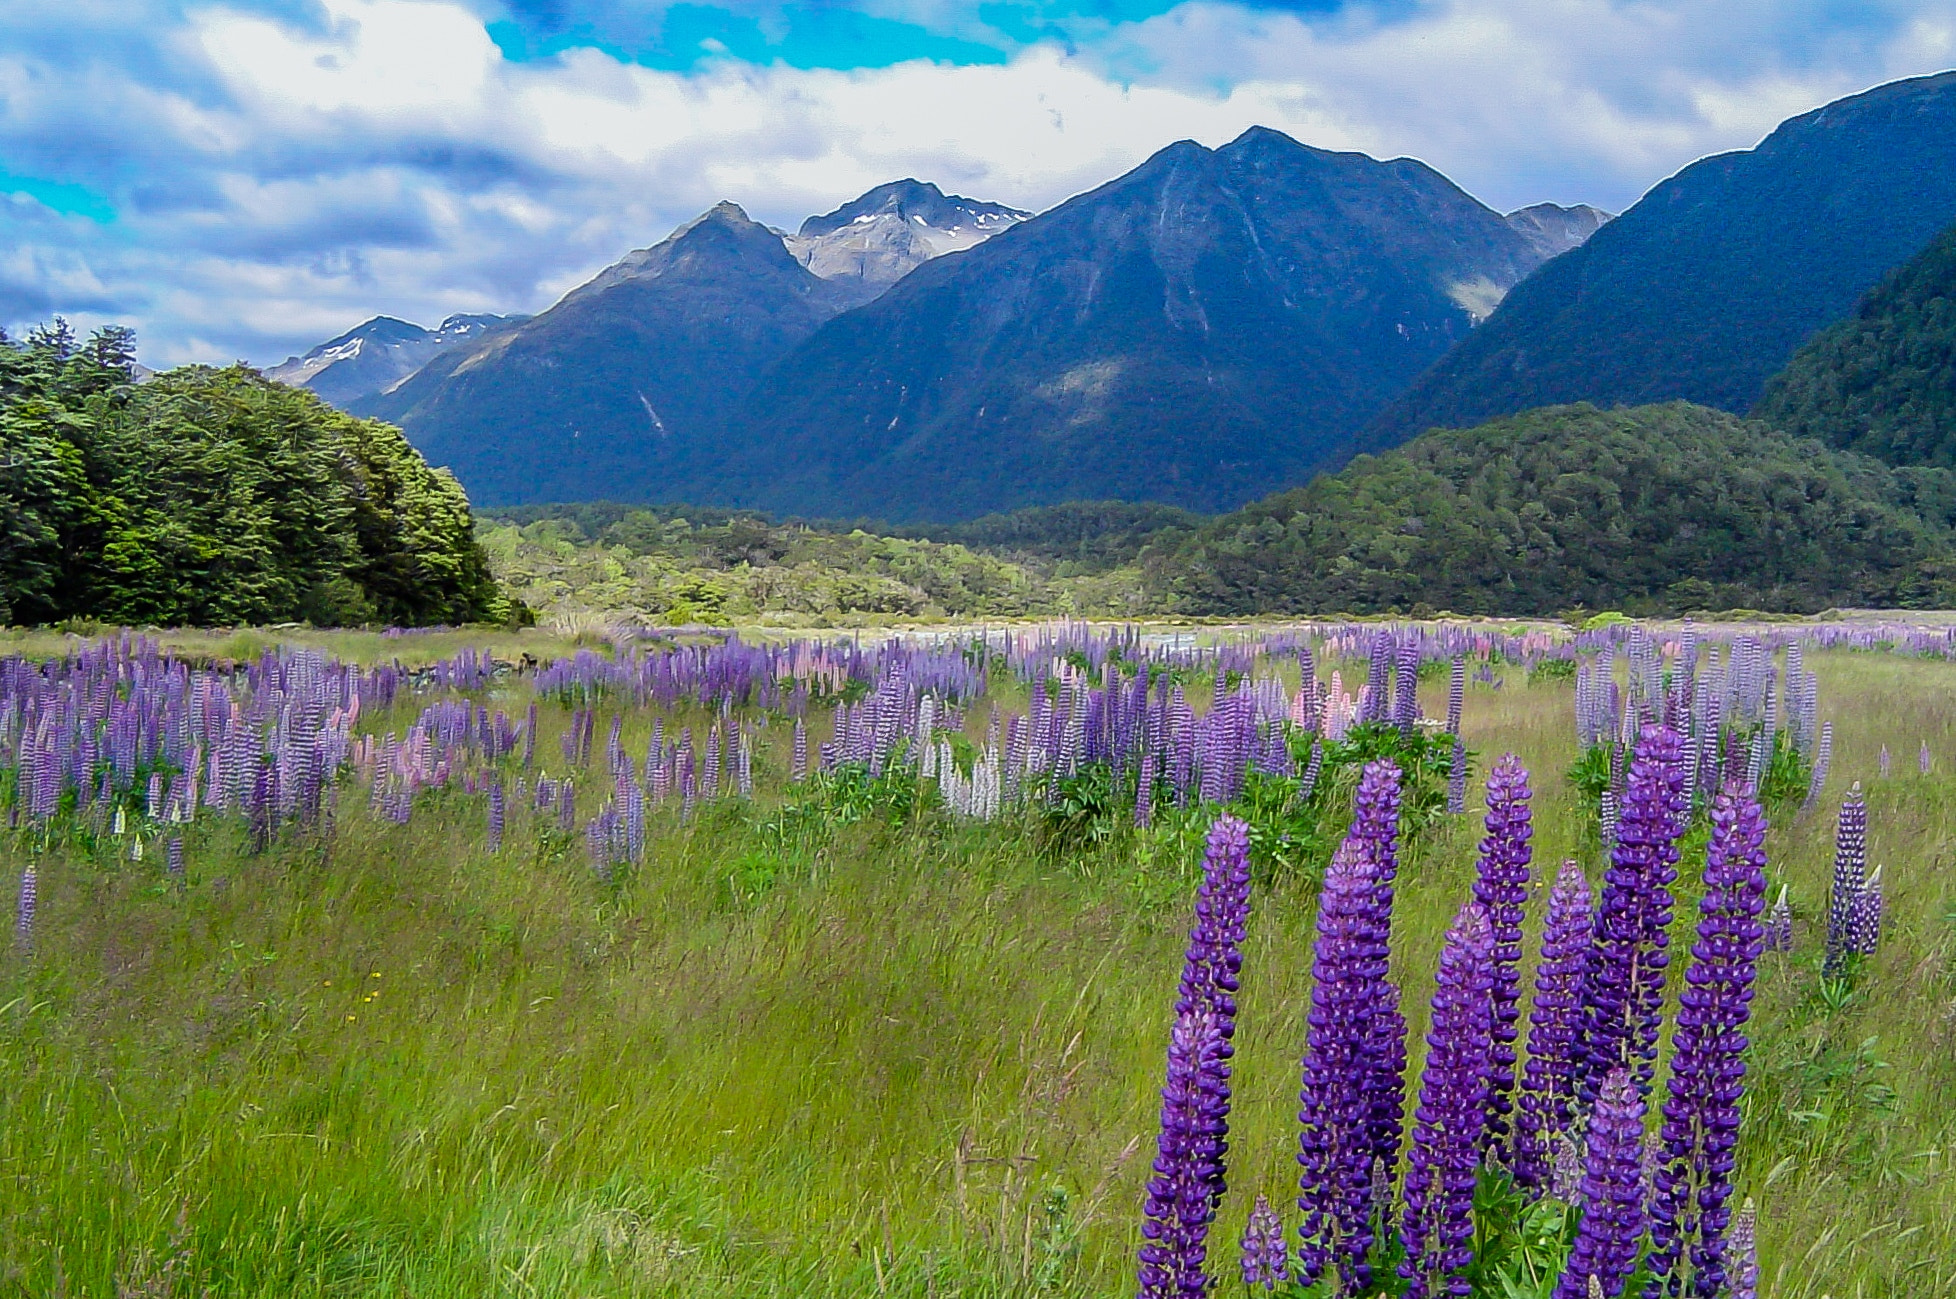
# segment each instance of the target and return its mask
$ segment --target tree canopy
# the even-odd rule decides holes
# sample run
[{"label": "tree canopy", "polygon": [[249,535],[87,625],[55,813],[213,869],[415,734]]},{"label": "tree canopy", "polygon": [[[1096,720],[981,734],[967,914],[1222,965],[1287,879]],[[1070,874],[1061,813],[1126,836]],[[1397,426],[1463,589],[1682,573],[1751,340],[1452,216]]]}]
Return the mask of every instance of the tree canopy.
[{"label": "tree canopy", "polygon": [[130,332],[112,326],[81,342],[58,321],[17,342],[0,341],[0,619],[35,623],[75,617],[122,623],[222,625],[303,619],[333,625],[373,622],[419,625],[501,618],[509,611],[474,535],[468,500],[451,475],[430,469],[395,427],[345,416],[306,392],[269,381],[248,367],[187,366],[137,381]]}]

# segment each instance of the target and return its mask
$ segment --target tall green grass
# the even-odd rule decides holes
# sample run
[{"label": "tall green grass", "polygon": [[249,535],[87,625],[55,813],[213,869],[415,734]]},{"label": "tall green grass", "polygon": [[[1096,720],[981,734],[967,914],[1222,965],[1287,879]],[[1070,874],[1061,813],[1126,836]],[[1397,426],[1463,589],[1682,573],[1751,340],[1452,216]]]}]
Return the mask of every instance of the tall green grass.
[{"label": "tall green grass", "polygon": [[[768,747],[759,800],[656,821],[648,864],[608,889],[592,879],[580,846],[538,840],[518,817],[502,852],[486,852],[480,799],[439,797],[403,828],[370,821],[350,789],[334,840],[248,855],[234,830],[196,828],[185,890],[168,888],[158,868],[60,846],[41,857],[42,905],[32,948],[0,956],[0,1294],[265,1296],[1113,1296],[1128,1292],[1168,1024],[1195,874],[1194,843],[1120,833],[1102,844],[1056,847],[1029,824],[974,827],[928,815],[899,828],[877,818],[815,831],[780,814],[782,755]],[[1778,1299],[1956,1295],[1956,898],[1948,881],[1956,784],[1956,668],[1872,655],[1816,659],[1838,743],[1828,808],[1774,825],[1768,849],[1801,919],[1797,953],[1765,961],[1741,1181],[1760,1204],[1764,1292]],[[1223,1276],[1254,1193],[1293,1199],[1296,1069],[1307,999],[1314,884],[1297,876],[1259,882],[1244,971],[1230,1194],[1215,1234]],[[1524,682],[1469,691],[1465,734],[1484,758],[1513,748],[1535,772],[1538,880],[1565,854],[1597,866],[1594,838],[1561,773],[1575,758],[1569,685]],[[1872,860],[1887,863],[1891,925],[1883,950],[1848,985],[1822,988],[1817,962],[1831,847],[1831,806],[1856,776],[1869,782]],[[1428,833],[1405,866],[1395,947],[1417,1034],[1443,927],[1465,894],[1479,827],[1471,815]],[[0,869],[15,880],[35,848],[31,838],[0,834]],[[1915,746],[1926,737],[1940,765],[1918,777]],[[1873,779],[1881,742],[1895,753],[1894,777]]]}]

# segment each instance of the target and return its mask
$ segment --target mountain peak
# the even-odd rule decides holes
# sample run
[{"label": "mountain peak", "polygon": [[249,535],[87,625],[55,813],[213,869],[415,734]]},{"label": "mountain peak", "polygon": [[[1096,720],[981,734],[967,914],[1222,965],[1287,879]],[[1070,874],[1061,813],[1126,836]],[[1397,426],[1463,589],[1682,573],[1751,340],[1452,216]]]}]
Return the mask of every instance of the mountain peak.
[{"label": "mountain peak", "polygon": [[841,287],[855,305],[869,301],[923,262],[972,247],[1028,218],[1032,214],[1005,205],[946,194],[935,184],[907,178],[878,186],[827,214],[809,217],[794,236],[784,237],[787,250],[814,274]]},{"label": "mountain peak", "polygon": [[1506,214],[1505,221],[1542,253],[1544,259],[1551,258],[1580,245],[1613,218],[1613,214],[1586,204],[1565,207],[1551,202],[1545,202],[1528,206]]}]

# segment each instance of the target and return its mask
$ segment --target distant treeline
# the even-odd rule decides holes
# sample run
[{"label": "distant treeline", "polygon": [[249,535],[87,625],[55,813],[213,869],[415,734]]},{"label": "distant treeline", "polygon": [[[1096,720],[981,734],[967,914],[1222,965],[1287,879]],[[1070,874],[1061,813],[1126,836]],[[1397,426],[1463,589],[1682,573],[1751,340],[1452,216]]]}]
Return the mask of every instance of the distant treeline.
[{"label": "distant treeline", "polygon": [[476,541],[467,498],[451,476],[431,469],[393,426],[346,417],[305,392],[266,380],[248,367],[185,367],[137,380],[130,331],[105,327],[82,342],[59,321],[16,342],[0,332],[0,621],[35,624],[76,617],[123,624],[216,625],[306,620],[322,625],[455,623],[506,618],[511,612]]}]

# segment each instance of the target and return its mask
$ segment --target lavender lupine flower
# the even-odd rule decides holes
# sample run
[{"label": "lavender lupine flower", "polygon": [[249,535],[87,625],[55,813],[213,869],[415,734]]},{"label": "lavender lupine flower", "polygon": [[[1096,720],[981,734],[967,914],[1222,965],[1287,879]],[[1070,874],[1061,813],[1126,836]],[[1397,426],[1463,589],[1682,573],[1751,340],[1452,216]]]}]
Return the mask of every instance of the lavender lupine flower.
[{"label": "lavender lupine flower", "polygon": [[1549,1179],[1554,1153],[1575,1128],[1576,1085],[1581,1062],[1581,989],[1588,961],[1593,923],[1592,894],[1580,866],[1573,860],[1565,860],[1550,895],[1530,1017],[1528,1048],[1519,1101],[1513,1170],[1523,1188],[1540,1191]]},{"label": "lavender lupine flower", "polygon": [[1314,737],[1305,770],[1300,780],[1297,797],[1300,802],[1307,801],[1312,795],[1321,771],[1323,759],[1323,741]]},{"label": "lavender lupine flower", "polygon": [[1209,1289],[1205,1273],[1208,1230],[1214,1216],[1211,1188],[1222,1175],[1220,1098],[1226,1083],[1225,1045],[1217,1015],[1204,1012],[1178,1016],[1169,1046],[1166,1081],[1162,1092],[1161,1133],[1144,1205],[1143,1242],[1139,1252],[1139,1294],[1142,1299],[1201,1299]]},{"label": "lavender lupine flower", "polygon": [[1417,633],[1412,633],[1399,644],[1395,677],[1395,694],[1392,720],[1406,738],[1411,738],[1419,713],[1417,698],[1417,677],[1419,661],[1419,642]]},{"label": "lavender lupine flower", "polygon": [[1677,876],[1678,840],[1685,827],[1689,804],[1683,780],[1682,746],[1677,733],[1666,726],[1647,727],[1633,755],[1625,804],[1595,920],[1592,956],[1584,981],[1584,1041],[1586,1061],[1582,1100],[1591,1103],[1607,1073],[1620,1065],[1630,1068],[1641,1093],[1647,1093],[1652,1081],[1669,956],[1669,927],[1674,906],[1670,887]]},{"label": "lavender lupine flower", "polygon": [[1447,800],[1447,812],[1452,815],[1465,813],[1465,800],[1467,769],[1466,753],[1463,740],[1455,736],[1450,764]]},{"label": "lavender lupine flower", "polygon": [[166,869],[171,878],[180,884],[184,880],[185,868],[183,840],[179,837],[172,837],[166,843]]},{"label": "lavender lupine flower", "polygon": [[1492,1045],[1494,938],[1485,910],[1471,902],[1457,916],[1442,950],[1404,1190],[1400,1236],[1406,1254],[1399,1268],[1409,1299],[1445,1294],[1466,1298],[1472,1287],[1462,1271],[1472,1260],[1472,1208],[1488,1092],[1488,1065]]},{"label": "lavender lupine flower", "polygon": [[1890,777],[1892,768],[1892,759],[1888,748],[1885,743],[1880,748],[1878,758],[1879,771],[1882,778],[1886,779]]},{"label": "lavender lupine flower", "polygon": [[37,870],[34,862],[29,862],[22,875],[17,904],[16,941],[22,947],[30,946],[37,903]]},{"label": "lavender lupine flower", "polygon": [[1446,732],[1457,737],[1460,733],[1466,678],[1466,659],[1457,655],[1451,662],[1449,682]]},{"label": "lavender lupine flower", "polygon": [[1833,726],[1829,721],[1822,724],[1816,753],[1811,772],[1809,787],[1803,808],[1810,808],[1817,803],[1824,789],[1830,764],[1833,745]]},{"label": "lavender lupine flower", "polygon": [[1393,641],[1390,633],[1383,633],[1373,638],[1366,684],[1362,691],[1358,721],[1363,724],[1386,720],[1389,708],[1388,691],[1389,675],[1393,654]]},{"label": "lavender lupine flower", "polygon": [[1240,1244],[1240,1263],[1242,1279],[1247,1287],[1263,1286],[1267,1290],[1273,1290],[1288,1279],[1288,1251],[1281,1219],[1264,1195],[1259,1192]]},{"label": "lavender lupine flower", "polygon": [[1138,776],[1134,817],[1136,827],[1146,828],[1152,823],[1154,785],[1156,784],[1158,759],[1155,750],[1151,749],[1144,755]]},{"label": "lavender lupine flower", "polygon": [[1867,810],[1857,781],[1852,787],[1840,810],[1837,823],[1836,846],[1823,974],[1829,977],[1837,976],[1850,948],[1850,924],[1854,903],[1865,877]]},{"label": "lavender lupine flower", "polygon": [[1857,892],[1850,910],[1847,935],[1848,949],[1854,955],[1873,956],[1878,949],[1885,907],[1881,881],[1882,867],[1877,867],[1866,878]]},{"label": "lavender lupine flower", "polygon": [[805,721],[797,716],[793,733],[791,780],[797,783],[804,781],[808,773],[808,739]]},{"label": "lavender lupine flower", "polygon": [[1556,1138],[1551,1176],[1548,1186],[1548,1196],[1566,1205],[1575,1205],[1580,1200],[1584,1150],[1573,1133],[1564,1132]]},{"label": "lavender lupine flower", "polygon": [[1472,894],[1490,924],[1492,947],[1492,1021],[1485,1130],[1478,1149],[1492,1153],[1500,1164],[1511,1166],[1510,1123],[1515,1075],[1523,919],[1532,862],[1532,820],[1528,772],[1512,752],[1498,761],[1488,777],[1486,825]]},{"label": "lavender lupine flower", "polygon": [[1605,1076],[1589,1123],[1587,1149],[1580,1189],[1582,1211],[1572,1251],[1556,1286],[1553,1299],[1587,1299],[1594,1278],[1605,1299],[1619,1299],[1634,1268],[1644,1225],[1641,1155],[1644,1103],[1629,1069],[1616,1066]]},{"label": "lavender lupine flower", "polygon": [[1932,766],[1932,758],[1930,749],[1925,740],[1921,743],[1918,756],[1919,773],[1925,776],[1930,774]]},{"label": "lavender lupine flower", "polygon": [[1676,1018],[1672,1061],[1661,1127],[1662,1155],[1650,1202],[1652,1248],[1649,1265],[1661,1294],[1681,1295],[1688,1260],[1692,1293],[1700,1299],[1722,1299],[1727,1279],[1725,1240],[1746,1070],[1744,1055],[1758,957],[1764,948],[1765,817],[1752,792],[1729,785],[1713,802],[1698,933]]},{"label": "lavender lupine flower", "polygon": [[1370,1284],[1366,1259],[1373,1241],[1368,1186],[1373,1161],[1369,1128],[1372,1026],[1379,999],[1370,951],[1374,911],[1376,867],[1356,839],[1347,838],[1333,856],[1319,894],[1311,994],[1300,1096],[1300,1244],[1295,1279],[1313,1285],[1331,1265],[1349,1287]]},{"label": "lavender lupine flower", "polygon": [[1727,1251],[1730,1299],[1758,1299],[1758,1266],[1756,1244],[1756,1210],[1753,1200],[1748,1197],[1734,1219],[1727,1242]]}]

